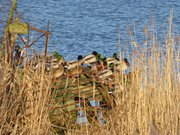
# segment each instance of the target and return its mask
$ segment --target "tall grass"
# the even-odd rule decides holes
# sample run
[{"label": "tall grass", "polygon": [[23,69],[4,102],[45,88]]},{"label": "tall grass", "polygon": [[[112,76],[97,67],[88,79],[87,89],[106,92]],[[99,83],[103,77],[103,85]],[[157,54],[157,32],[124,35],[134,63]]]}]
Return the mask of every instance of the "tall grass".
[{"label": "tall grass", "polygon": [[[58,115],[51,117],[51,113],[56,106],[56,104],[53,99],[54,95],[51,94],[52,81],[50,75],[46,75],[44,72],[44,63],[39,69],[34,71],[32,66],[26,66],[22,69],[16,68],[15,70],[6,65],[1,62],[0,73],[1,77],[0,84],[0,134],[29,134],[33,135],[40,134],[57,134],[55,128],[59,128],[65,134],[110,134],[114,135],[121,134],[139,134],[143,135],[154,134],[167,135],[165,134],[180,135],[180,87],[180,65],[179,61],[180,57],[180,51],[175,49],[180,47],[178,38],[173,34],[172,25],[172,17],[169,18],[169,29],[164,38],[164,43],[160,42],[153,31],[149,31],[148,27],[144,27],[145,40],[145,44],[138,47],[132,50],[131,65],[132,71],[127,75],[121,75],[116,77],[120,88],[116,90],[116,106],[106,114],[106,125],[95,124],[77,127],[65,118],[68,114],[59,109]],[[10,83],[9,81],[9,73],[13,73],[14,77]],[[134,33],[129,31],[132,40],[134,39],[132,33]],[[153,29],[153,23],[149,27]],[[57,120],[60,124],[56,125]],[[137,40],[132,42],[137,43]]]},{"label": "tall grass", "polygon": [[[3,134],[33,134],[31,135],[40,134],[49,134],[50,132],[51,124],[48,118],[49,109],[48,105],[50,100],[50,93],[51,81],[45,76],[43,68],[35,71],[30,67],[27,66],[22,69],[17,68],[14,70],[10,70],[12,69],[7,66],[9,65],[5,65],[1,71],[3,75],[1,79],[1,84],[0,91],[1,89],[0,108],[0,133]],[[9,79],[9,73],[13,73],[14,77],[12,81],[8,83]],[[9,86],[8,88],[6,87]]]}]

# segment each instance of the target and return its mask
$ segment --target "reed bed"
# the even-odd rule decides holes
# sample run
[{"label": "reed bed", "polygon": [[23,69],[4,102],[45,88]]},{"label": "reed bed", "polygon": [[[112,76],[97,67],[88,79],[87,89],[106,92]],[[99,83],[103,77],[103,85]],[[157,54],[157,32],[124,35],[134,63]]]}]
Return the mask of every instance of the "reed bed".
[{"label": "reed bed", "polygon": [[[179,38],[174,35],[172,27],[172,14],[169,20],[169,28],[162,44],[159,40],[157,36],[153,31],[153,22],[149,29],[145,26],[144,29],[145,40],[144,44],[139,47],[137,41],[133,41],[133,45],[135,42],[137,46],[132,52],[132,71],[128,75],[124,75],[126,79],[121,79],[122,77],[117,78],[118,83],[119,81],[120,89],[116,91],[116,98],[117,106],[108,114],[107,123],[105,126],[100,125],[89,128],[90,129],[83,131],[87,134],[111,134],[115,135],[119,134],[146,135],[180,135],[180,102],[179,104],[180,96],[180,79],[179,75],[180,69],[180,63]],[[129,30],[130,39],[133,39],[133,32]],[[73,132],[69,131],[68,134],[80,134],[77,132]],[[120,54],[124,54],[121,51]]]},{"label": "reed bed", "polygon": [[[21,69],[17,66],[14,70],[9,66],[1,61],[0,74],[1,78],[0,83],[0,134],[26,134],[30,135],[47,134],[68,134],[66,135],[83,134],[93,135],[100,134],[114,135],[121,134],[144,135],[180,135],[180,87],[180,51],[176,49],[179,48],[179,38],[173,34],[172,25],[172,17],[169,18],[169,29],[164,38],[164,43],[160,42],[154,32],[149,30],[147,26],[144,27],[145,40],[144,45],[138,46],[138,43],[134,39],[132,44],[136,43],[137,47],[132,49],[131,70],[127,75],[123,73],[117,76],[117,82],[120,87],[115,93],[116,97],[115,101],[117,106],[107,111],[105,116],[106,124],[102,125],[97,122],[94,124],[89,123],[86,125],[78,125],[72,122],[71,114],[56,108],[57,103],[54,99],[56,93],[52,93],[52,87],[54,84],[50,75],[45,74],[44,69],[44,64],[36,71],[30,66],[26,66]],[[133,33],[129,28],[128,32],[132,40],[133,38]],[[122,58],[124,52],[120,52]],[[50,115],[55,112],[58,115]],[[153,28],[153,25],[148,27]]]}]

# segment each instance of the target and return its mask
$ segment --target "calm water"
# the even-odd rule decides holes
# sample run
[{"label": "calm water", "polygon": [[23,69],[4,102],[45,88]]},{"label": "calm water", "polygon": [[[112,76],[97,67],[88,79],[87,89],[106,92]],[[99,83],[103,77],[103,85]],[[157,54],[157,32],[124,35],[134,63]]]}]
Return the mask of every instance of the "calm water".
[{"label": "calm water", "polygon": [[[158,0],[160,1],[154,0],[18,0],[18,10],[22,16],[24,20],[35,26],[39,28],[45,29],[47,25],[48,19],[50,22],[50,30],[52,34],[50,38],[49,45],[50,46],[49,51],[58,50],[67,59],[74,59],[80,54],[86,54],[90,53],[94,50],[96,50],[107,56],[111,55],[118,50],[118,26],[121,34],[121,42],[122,50],[124,44],[131,44],[126,41],[130,39],[127,33],[127,26],[131,26],[133,20],[136,24],[136,38],[141,45],[143,38],[143,25],[149,25],[151,16],[154,16],[155,28],[155,32],[160,33],[162,32],[163,26],[167,29],[167,20],[169,16],[169,12],[173,7],[174,15],[174,22],[175,32],[178,32],[180,29],[179,25],[180,23],[180,0]],[[42,41],[40,44],[42,48]]]}]

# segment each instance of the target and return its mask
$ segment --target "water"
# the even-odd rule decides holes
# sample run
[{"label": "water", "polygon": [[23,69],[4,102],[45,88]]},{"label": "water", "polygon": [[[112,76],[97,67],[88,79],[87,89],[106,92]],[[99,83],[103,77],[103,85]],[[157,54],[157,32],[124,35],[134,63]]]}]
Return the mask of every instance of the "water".
[{"label": "water", "polygon": [[[23,19],[31,24],[39,28],[46,29],[48,20],[50,21],[50,30],[52,33],[49,43],[49,51],[52,52],[55,50],[59,51],[65,58],[69,60],[74,59],[81,54],[88,54],[95,50],[107,56],[111,56],[113,53],[118,51],[118,30],[120,31],[121,43],[121,48],[125,53],[125,47],[122,46],[131,43],[127,42],[130,38],[127,33],[127,26],[131,26],[133,20],[136,25],[136,38],[141,45],[143,38],[143,25],[150,25],[150,18],[154,15],[155,28],[155,32],[159,33],[162,32],[163,26],[166,28],[170,10],[173,9],[174,15],[174,24],[175,32],[178,32],[180,29],[178,26],[180,23],[180,4],[179,0],[170,0],[172,1],[162,0],[161,1],[153,0],[149,1],[149,0],[106,0],[40,0],[42,1],[34,0],[18,0],[18,9]],[[43,47],[44,42],[40,42],[39,46]]]}]

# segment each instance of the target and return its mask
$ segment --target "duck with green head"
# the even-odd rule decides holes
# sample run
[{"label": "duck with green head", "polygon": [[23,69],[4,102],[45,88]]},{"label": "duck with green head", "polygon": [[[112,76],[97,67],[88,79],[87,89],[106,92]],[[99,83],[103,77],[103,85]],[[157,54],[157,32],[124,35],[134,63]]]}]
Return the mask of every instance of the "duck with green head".
[{"label": "duck with green head", "polygon": [[104,62],[106,59],[106,57],[99,53],[98,53],[96,57],[97,60]]},{"label": "duck with green head", "polygon": [[51,55],[47,57],[46,66],[46,70],[47,72],[51,72],[53,78],[58,78],[64,74],[64,63],[65,63],[64,59],[60,54],[54,53],[54,55]]},{"label": "duck with green head", "polygon": [[95,63],[97,61],[98,53],[95,51],[93,51],[92,54],[88,55],[86,55],[83,59],[83,64],[91,65]]},{"label": "duck with green head", "polygon": [[[55,54],[50,54],[46,56],[45,71],[46,74],[50,74],[54,80],[55,79],[61,77],[64,73],[64,58],[57,52],[53,53]],[[26,64],[29,65],[35,70],[41,69],[43,65],[44,62],[43,62],[45,59],[45,55],[43,54],[36,54],[38,55],[34,55],[34,56],[31,60],[31,61]],[[57,56],[58,54],[58,58]]]},{"label": "duck with green head", "polygon": [[83,63],[83,56],[81,55],[80,54],[77,58],[77,60],[71,61],[65,63],[65,69],[66,67],[69,71],[70,70],[82,65]]},{"label": "duck with green head", "polygon": [[107,58],[106,60],[109,66],[111,63],[117,63],[115,62],[119,61],[118,54],[116,53],[114,53],[112,57]]},{"label": "duck with green head", "polygon": [[130,64],[126,58],[125,58],[121,59],[121,60],[114,63],[110,63],[109,68],[110,66],[110,69],[114,72],[121,72],[129,68],[130,66]]},{"label": "duck with green head", "polygon": [[48,55],[46,58],[46,66],[50,66],[53,70],[54,67],[54,69],[59,67],[59,65],[63,65],[65,61],[64,60],[63,56],[58,53],[59,52],[54,52],[54,54],[52,55]]},{"label": "duck with green head", "polygon": [[83,59],[82,55],[80,55],[78,56],[76,61],[66,62],[65,67],[65,75],[67,76],[74,77],[79,76],[82,72],[82,57]]}]

